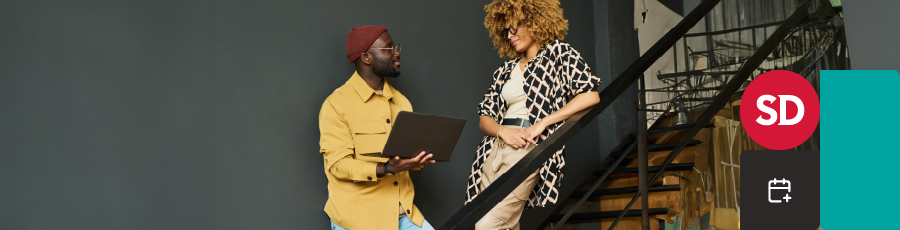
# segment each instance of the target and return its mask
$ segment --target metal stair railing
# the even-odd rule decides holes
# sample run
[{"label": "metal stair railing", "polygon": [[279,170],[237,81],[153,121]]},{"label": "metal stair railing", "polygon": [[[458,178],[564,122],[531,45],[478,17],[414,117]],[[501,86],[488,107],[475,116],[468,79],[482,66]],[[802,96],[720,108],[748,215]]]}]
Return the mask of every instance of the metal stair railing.
[{"label": "metal stair railing", "polygon": [[[744,83],[753,73],[760,64],[770,55],[789,33],[793,28],[812,18],[823,18],[835,15],[837,14],[830,6],[830,4],[824,3],[819,0],[810,0],[800,7],[786,20],[777,28],[774,32],[744,64],[740,67],[735,75],[718,94],[696,121],[696,125],[688,131],[675,149],[670,152],[661,166],[662,170],[655,173],[648,183],[649,184],[655,183],[665,171],[666,168],[694,136],[703,128],[705,124],[709,123],[719,110],[721,110],[731,98],[741,87]],[[644,198],[642,210],[647,210],[646,190],[635,194],[632,199],[608,229],[612,230],[628,212],[631,207],[643,193]],[[645,228],[646,229],[646,220],[644,220]],[[646,183],[641,185],[645,187]]]}]

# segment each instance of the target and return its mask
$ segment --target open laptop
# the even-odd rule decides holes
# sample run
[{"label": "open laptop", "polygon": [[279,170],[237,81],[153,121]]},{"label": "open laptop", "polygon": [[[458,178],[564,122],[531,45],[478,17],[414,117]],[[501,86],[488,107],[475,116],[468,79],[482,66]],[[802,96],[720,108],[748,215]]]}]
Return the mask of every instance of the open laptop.
[{"label": "open laptop", "polygon": [[396,119],[382,153],[372,153],[366,154],[380,154],[386,156],[396,156],[408,158],[415,157],[423,151],[433,154],[431,159],[438,161],[449,161],[452,153],[466,122],[466,119],[404,111],[400,111]]}]

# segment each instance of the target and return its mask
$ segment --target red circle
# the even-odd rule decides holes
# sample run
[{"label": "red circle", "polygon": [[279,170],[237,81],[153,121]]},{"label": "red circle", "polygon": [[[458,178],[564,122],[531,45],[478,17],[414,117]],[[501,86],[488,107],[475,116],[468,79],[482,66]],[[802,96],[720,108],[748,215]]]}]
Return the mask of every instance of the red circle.
[{"label": "red circle", "polygon": [[[820,105],[818,95],[809,82],[798,74],[783,70],[777,70],[764,73],[751,82],[742,96],[740,114],[744,128],[752,139],[765,148],[776,150],[783,150],[793,148],[805,142],[812,134],[818,126]],[[791,100],[800,100],[804,108],[802,117],[797,117],[799,112],[798,105]],[[767,107],[777,113],[773,119],[771,111],[764,111]],[[781,107],[783,101],[787,114],[783,115]],[[775,100],[760,102],[761,97]]]}]

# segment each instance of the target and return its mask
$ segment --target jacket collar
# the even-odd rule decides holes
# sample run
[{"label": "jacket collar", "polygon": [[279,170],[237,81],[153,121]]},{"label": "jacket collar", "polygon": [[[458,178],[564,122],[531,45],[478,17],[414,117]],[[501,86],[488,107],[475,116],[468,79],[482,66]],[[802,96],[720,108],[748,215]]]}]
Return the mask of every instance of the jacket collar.
[{"label": "jacket collar", "polygon": [[[536,55],[533,59],[527,61],[525,65],[530,65],[532,62],[540,60],[540,59],[549,58],[550,52],[548,48],[548,46],[552,45],[556,42],[558,42],[558,40],[554,40],[556,41],[552,42],[546,46],[540,48]],[[506,74],[510,73],[517,64],[521,62],[524,57],[515,57],[510,63],[505,73]],[[528,68],[526,68],[526,71],[528,71]]]},{"label": "jacket collar", "polygon": [[[365,80],[363,80],[361,76],[355,71],[353,75],[349,81],[350,84],[358,94],[363,101],[366,102],[373,96],[376,94],[375,90],[370,87]],[[387,82],[386,78],[383,87],[383,94],[382,94],[385,98],[389,100],[393,98],[392,88]]]}]

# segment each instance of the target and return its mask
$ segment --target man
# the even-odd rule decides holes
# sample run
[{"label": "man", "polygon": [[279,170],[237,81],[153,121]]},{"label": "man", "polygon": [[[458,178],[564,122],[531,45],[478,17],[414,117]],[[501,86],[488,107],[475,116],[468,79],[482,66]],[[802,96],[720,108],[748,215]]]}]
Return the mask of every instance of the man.
[{"label": "man", "polygon": [[384,157],[379,155],[363,155],[369,153],[377,153],[382,151],[392,127],[392,122],[401,110],[412,111],[412,106],[405,96],[388,84],[385,78],[397,78],[400,74],[400,46],[394,43],[386,28],[379,26],[359,26],[349,31],[346,43],[347,57],[356,67],[356,71],[345,84],[334,91],[324,102],[319,117],[321,153],[324,159],[324,170],[328,180],[329,198],[324,209],[332,221],[332,229],[376,230],[399,229],[415,229],[434,230],[413,203],[414,191],[408,172],[422,169],[425,164],[434,163],[430,154],[421,153],[415,158]]}]

